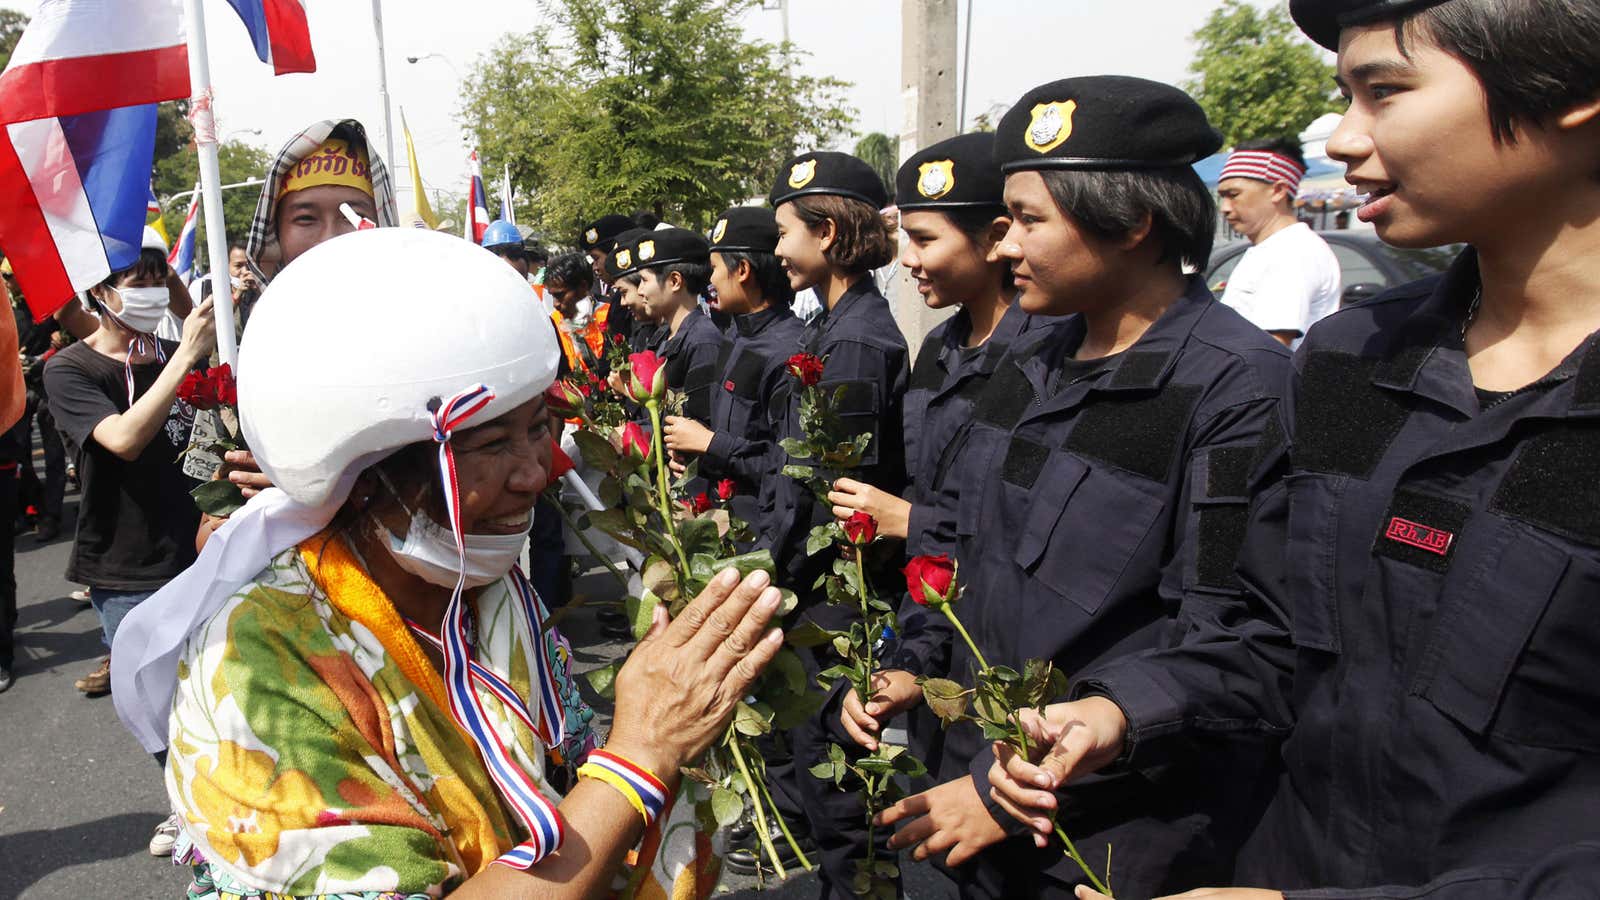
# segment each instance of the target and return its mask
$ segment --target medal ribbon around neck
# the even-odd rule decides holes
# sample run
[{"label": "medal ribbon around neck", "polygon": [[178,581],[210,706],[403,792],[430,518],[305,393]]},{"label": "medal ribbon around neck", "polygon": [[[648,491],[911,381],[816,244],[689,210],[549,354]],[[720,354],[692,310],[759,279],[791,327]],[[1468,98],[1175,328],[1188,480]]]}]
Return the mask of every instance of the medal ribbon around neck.
[{"label": "medal ribbon around neck", "polygon": [[[474,665],[486,675],[494,675],[473,661],[466,631],[466,613],[464,601],[466,551],[460,512],[459,483],[451,441],[452,433],[496,398],[491,388],[479,383],[431,409],[447,514],[458,551],[461,573],[446,609],[442,629],[442,653],[445,664],[445,679],[451,715],[479,749],[494,783],[531,838],[494,861],[523,871],[561,847],[565,828],[556,809],[512,757],[493,730],[474,685]],[[518,570],[512,578],[528,616],[535,656],[540,663],[533,675],[540,679],[541,706],[551,727],[534,731],[561,739],[561,715],[550,716],[554,686],[545,655],[535,596]],[[494,676],[509,698],[490,683],[489,689],[504,701],[517,696],[498,676]],[[528,722],[528,712],[520,700],[506,704]]]}]

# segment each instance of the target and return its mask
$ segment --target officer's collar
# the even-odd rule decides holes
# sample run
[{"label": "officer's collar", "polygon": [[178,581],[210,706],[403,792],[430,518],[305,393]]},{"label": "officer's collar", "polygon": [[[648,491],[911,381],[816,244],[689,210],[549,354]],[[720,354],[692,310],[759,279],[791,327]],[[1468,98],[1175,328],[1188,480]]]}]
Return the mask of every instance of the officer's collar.
[{"label": "officer's collar", "polygon": [[[1434,280],[1432,290],[1401,324],[1371,380],[1377,386],[1413,393],[1448,405],[1469,416],[1480,410],[1461,334],[1472,303],[1482,286],[1476,251],[1469,247],[1456,258],[1441,277]],[[1582,415],[1600,415],[1600,332],[1590,337],[1540,381],[1555,382],[1574,379],[1571,412]]]},{"label": "officer's collar", "polygon": [[685,317],[674,335],[671,331],[670,326],[666,323],[660,323],[661,345],[663,353],[674,352],[681,346],[691,332],[698,327],[697,318],[709,320],[702,311],[696,308]]},{"label": "officer's collar", "polygon": [[[1098,391],[1147,391],[1160,389],[1170,377],[1181,351],[1200,318],[1215,300],[1201,279],[1191,277],[1185,294],[1170,306],[1132,346],[1118,354],[1095,385]],[[1080,345],[1085,333],[1084,318],[1080,314],[1069,317],[1062,340],[1049,342],[1057,353],[1070,352]]]},{"label": "officer's collar", "polygon": [[850,285],[836,303],[830,308],[824,301],[822,310],[816,318],[817,322],[825,324],[831,320],[844,315],[860,298],[877,294],[876,285],[870,273],[863,275]]},{"label": "officer's collar", "polygon": [[763,310],[734,317],[733,322],[738,334],[745,337],[750,337],[758,334],[774,322],[785,316],[790,315],[789,308],[773,305]]},{"label": "officer's collar", "polygon": [[[991,374],[1007,350],[1023,332],[1030,316],[1021,309],[1019,302],[1013,300],[983,345],[981,357],[975,374]],[[971,334],[971,316],[964,308],[949,320],[949,327],[945,330],[939,356],[941,367],[947,372],[952,370],[962,354],[969,349],[965,345]]]}]

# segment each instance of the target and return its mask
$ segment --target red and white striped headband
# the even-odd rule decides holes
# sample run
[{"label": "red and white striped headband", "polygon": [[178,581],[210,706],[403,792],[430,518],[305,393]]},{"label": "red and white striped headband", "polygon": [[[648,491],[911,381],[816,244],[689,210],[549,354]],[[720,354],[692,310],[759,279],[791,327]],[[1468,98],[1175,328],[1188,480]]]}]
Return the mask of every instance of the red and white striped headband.
[{"label": "red and white striped headband", "polygon": [[1248,178],[1273,183],[1284,182],[1292,193],[1297,192],[1306,168],[1285,155],[1265,150],[1239,150],[1231,153],[1221,171],[1219,181],[1237,177]]}]

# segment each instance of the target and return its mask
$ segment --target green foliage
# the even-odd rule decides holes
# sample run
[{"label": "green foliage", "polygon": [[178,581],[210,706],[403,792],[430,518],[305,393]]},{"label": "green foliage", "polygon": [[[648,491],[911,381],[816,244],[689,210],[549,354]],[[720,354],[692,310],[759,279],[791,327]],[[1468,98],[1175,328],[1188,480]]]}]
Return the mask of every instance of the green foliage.
[{"label": "green foliage", "polygon": [[513,182],[528,192],[535,229],[555,241],[569,240],[582,222],[606,212],[647,209],[676,224],[703,228],[724,207],[767,192],[782,163],[800,147],[824,145],[846,130],[852,114],[842,103],[843,81],[803,74],[804,66],[788,67],[778,46],[746,38],[738,21],[755,0],[621,0],[597,5],[581,0],[547,0],[546,11],[552,24],[527,35],[509,36],[481,58],[464,85],[460,116],[473,135],[488,170],[510,165]]},{"label": "green foliage", "polygon": [[[158,108],[153,179],[154,192],[163,203],[163,220],[169,236],[176,241],[188,209],[189,198],[199,177],[198,157],[193,142],[193,130],[187,119],[188,101],[161,103]],[[219,146],[219,161],[222,184],[231,184],[264,177],[273,156],[261,148],[236,140],[229,140]],[[242,187],[223,192],[223,206],[227,235],[230,240],[244,240],[261,192],[257,187]],[[203,216],[197,223],[197,262],[201,269],[208,268],[205,256],[206,236]]]},{"label": "green foliage", "polygon": [[8,65],[13,51],[29,21],[27,15],[19,11],[10,9],[0,9],[0,70]]},{"label": "green foliage", "polygon": [[854,149],[854,155],[866,162],[875,170],[892,195],[894,191],[895,177],[898,170],[897,148],[896,143],[889,135],[877,131],[866,135],[857,142]]},{"label": "green foliage", "polygon": [[1189,70],[1197,77],[1183,85],[1201,104],[1213,125],[1222,132],[1228,147],[1247,140],[1297,135],[1319,116],[1342,109],[1333,83],[1334,67],[1325,61],[1322,51],[1302,38],[1282,5],[1262,11],[1244,0],[1226,0],[1192,36],[1197,48]]}]

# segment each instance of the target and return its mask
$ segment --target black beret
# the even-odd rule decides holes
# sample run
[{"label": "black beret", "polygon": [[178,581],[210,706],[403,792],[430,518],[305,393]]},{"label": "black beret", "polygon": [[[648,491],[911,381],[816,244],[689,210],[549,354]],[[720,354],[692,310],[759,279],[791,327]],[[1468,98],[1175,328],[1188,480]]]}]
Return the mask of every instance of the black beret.
[{"label": "black beret", "polygon": [[994,160],[994,135],[989,133],[971,133],[940,141],[912,155],[899,169],[896,180],[896,206],[902,210],[974,207],[1003,207],[1004,177]]},{"label": "black beret", "polygon": [[856,157],[845,153],[829,151],[815,151],[797,156],[784,165],[768,198],[769,204],[775,208],[784,202],[803,195],[836,195],[858,200],[877,208],[888,205],[888,195],[880,177],[870,165]]},{"label": "black beret", "polygon": [[1187,166],[1214,153],[1222,146],[1222,136],[1212,128],[1199,104],[1180,89],[1163,83],[1127,76],[1091,76],[1058,80],[1027,92],[1001,119],[994,136],[994,157],[1003,173],[1037,169],[1137,169]]},{"label": "black beret", "polygon": [[715,251],[774,253],[778,242],[778,233],[774,211],[764,207],[741,206],[726,210],[718,218],[710,233],[710,250]]},{"label": "black beret", "polygon": [[655,268],[676,263],[693,261],[704,262],[709,259],[710,247],[705,237],[691,230],[673,227],[649,231],[631,232],[618,240],[617,245],[608,258],[607,269],[615,268],[617,278],[647,268]]},{"label": "black beret", "polygon": [[1328,49],[1337,50],[1341,29],[1348,26],[1366,24],[1411,14],[1448,1],[1444,0],[1291,0],[1290,11],[1295,22],[1314,42]]},{"label": "black beret", "polygon": [[613,214],[604,216],[587,225],[579,236],[579,247],[585,251],[598,249],[608,253],[615,244],[614,239],[621,234],[636,227],[632,219],[626,215]]},{"label": "black beret", "polygon": [[[612,240],[612,247],[607,253],[603,263],[603,268],[607,277],[614,280],[624,273],[618,265],[617,252],[620,248],[650,233],[648,229],[632,227],[615,236]],[[631,264],[632,258],[631,252],[628,257]]]}]

